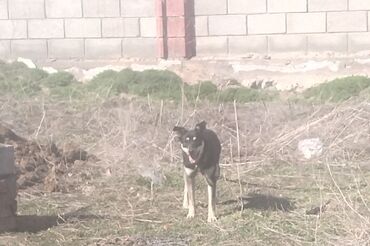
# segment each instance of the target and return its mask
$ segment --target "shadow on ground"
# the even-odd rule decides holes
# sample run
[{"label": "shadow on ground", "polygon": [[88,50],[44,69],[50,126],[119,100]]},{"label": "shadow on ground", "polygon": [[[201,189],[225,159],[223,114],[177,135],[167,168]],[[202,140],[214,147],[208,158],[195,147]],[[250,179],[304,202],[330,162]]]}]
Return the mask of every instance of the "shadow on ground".
[{"label": "shadow on ground", "polygon": [[81,209],[76,211],[69,213],[61,215],[24,215],[16,216],[16,228],[7,232],[22,232],[35,233],[46,230],[50,228],[67,222],[69,223],[73,223],[77,221],[87,220],[94,219],[100,219],[104,218],[104,217],[91,214],[81,213]]},{"label": "shadow on ground", "polygon": [[16,218],[16,222],[17,228],[13,231],[18,232],[27,232],[34,233],[49,229],[50,228],[64,222],[61,217],[55,216],[45,216],[29,215],[26,215],[22,216],[17,216]]},{"label": "shadow on ground", "polygon": [[240,210],[241,208],[246,209],[268,210],[277,211],[279,210],[285,212],[289,212],[295,209],[294,203],[291,199],[284,197],[277,196],[266,194],[251,193],[246,196],[241,198],[237,200],[228,200],[220,203],[224,205],[236,204],[236,209]]}]

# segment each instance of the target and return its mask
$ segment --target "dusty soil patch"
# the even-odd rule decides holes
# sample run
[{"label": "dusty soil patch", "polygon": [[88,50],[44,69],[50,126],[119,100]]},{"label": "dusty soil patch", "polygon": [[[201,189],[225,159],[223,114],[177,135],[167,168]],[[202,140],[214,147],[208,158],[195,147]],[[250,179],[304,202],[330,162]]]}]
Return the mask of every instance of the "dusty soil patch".
[{"label": "dusty soil patch", "polygon": [[73,188],[66,183],[66,176],[70,175],[70,169],[77,161],[80,166],[81,165],[88,161],[96,160],[94,156],[90,155],[85,151],[72,145],[65,145],[62,150],[53,143],[41,144],[35,141],[30,141],[17,135],[11,130],[5,126],[0,124],[0,143],[13,145],[15,149],[15,153],[17,172],[17,183],[19,188],[22,189],[35,186],[40,185],[43,190],[51,192],[58,191],[67,191]]}]

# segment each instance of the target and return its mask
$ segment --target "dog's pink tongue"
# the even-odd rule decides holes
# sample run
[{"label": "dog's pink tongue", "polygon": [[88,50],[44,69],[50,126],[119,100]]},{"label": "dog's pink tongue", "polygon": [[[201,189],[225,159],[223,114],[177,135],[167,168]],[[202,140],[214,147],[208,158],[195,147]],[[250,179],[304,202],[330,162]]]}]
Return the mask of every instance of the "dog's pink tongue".
[{"label": "dog's pink tongue", "polygon": [[192,158],[192,157],[189,153],[188,158],[189,156],[189,160],[193,165],[196,161],[196,160]]}]

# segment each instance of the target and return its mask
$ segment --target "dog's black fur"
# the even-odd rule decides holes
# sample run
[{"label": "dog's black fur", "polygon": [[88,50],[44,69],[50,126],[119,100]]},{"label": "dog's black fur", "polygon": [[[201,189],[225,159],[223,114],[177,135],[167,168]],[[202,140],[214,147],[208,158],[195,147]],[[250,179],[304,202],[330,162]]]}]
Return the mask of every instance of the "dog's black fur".
[{"label": "dog's black fur", "polygon": [[181,145],[183,157],[185,186],[184,191],[184,208],[189,208],[188,218],[193,218],[195,213],[194,202],[194,178],[198,171],[205,177],[208,185],[208,198],[209,202],[208,209],[208,221],[211,222],[216,220],[215,214],[216,192],[216,184],[220,175],[219,158],[220,160],[221,144],[215,132],[206,128],[206,122],[202,121],[196,125],[194,129],[188,130],[183,127],[176,126],[172,129],[177,133]]}]

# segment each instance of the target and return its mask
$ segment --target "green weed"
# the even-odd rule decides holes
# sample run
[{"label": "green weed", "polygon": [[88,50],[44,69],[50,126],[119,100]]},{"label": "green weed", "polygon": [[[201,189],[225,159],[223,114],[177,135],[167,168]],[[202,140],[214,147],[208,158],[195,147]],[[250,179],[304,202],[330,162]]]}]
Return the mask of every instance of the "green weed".
[{"label": "green weed", "polygon": [[351,76],[349,77],[341,78],[330,81],[308,89],[303,92],[303,97],[311,101],[326,102],[339,102],[347,100],[354,96],[358,96],[360,93],[362,91],[370,86],[370,80],[368,77],[360,76]]}]

